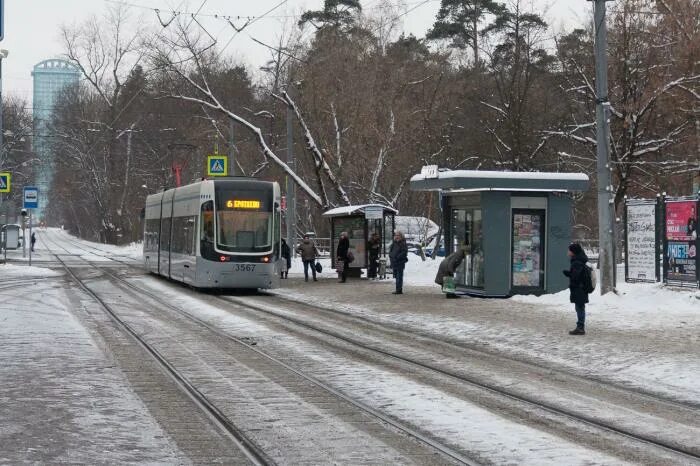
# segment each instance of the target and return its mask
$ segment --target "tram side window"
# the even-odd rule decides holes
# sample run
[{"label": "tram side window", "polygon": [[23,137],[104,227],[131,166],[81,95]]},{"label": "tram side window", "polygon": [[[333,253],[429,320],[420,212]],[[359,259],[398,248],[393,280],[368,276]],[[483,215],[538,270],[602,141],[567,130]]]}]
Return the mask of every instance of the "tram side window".
[{"label": "tram side window", "polygon": [[213,201],[208,201],[201,205],[201,229],[200,234],[201,242],[200,247],[202,257],[207,257],[214,253],[214,233],[215,229],[214,222],[214,205]]},{"label": "tram side window", "polygon": [[196,225],[196,216],[189,216],[187,217],[177,217],[173,218],[172,229],[173,227],[172,252],[189,255],[194,255],[194,241]]},{"label": "tram side window", "polygon": [[161,222],[161,226],[160,249],[166,251],[170,249],[170,238],[172,218],[163,218]]},{"label": "tram side window", "polygon": [[156,252],[158,249],[159,237],[159,226],[160,222],[159,219],[150,219],[146,221],[146,229],[144,241],[145,243],[145,251],[152,252]]}]

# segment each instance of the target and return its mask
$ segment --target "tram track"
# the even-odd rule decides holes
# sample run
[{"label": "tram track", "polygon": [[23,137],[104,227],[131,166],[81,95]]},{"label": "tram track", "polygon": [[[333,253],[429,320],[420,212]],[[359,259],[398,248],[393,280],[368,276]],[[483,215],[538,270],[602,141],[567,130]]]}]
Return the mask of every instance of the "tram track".
[{"label": "tram track", "polygon": [[[406,356],[377,343],[387,338],[381,336],[384,329],[380,329],[380,336],[373,338],[373,343],[369,344],[352,335],[359,332],[331,330],[319,324],[317,314],[309,321],[296,316],[306,314],[323,309],[316,306],[309,306],[313,309],[294,308],[286,315],[272,310],[267,306],[252,304],[247,300],[233,297],[217,298],[251,309],[256,311],[347,343],[361,349],[380,354],[394,360],[450,378],[462,383],[470,385],[494,394],[559,416],[563,416],[576,422],[641,443],[665,450],[700,463],[700,445],[684,446],[669,439],[661,439],[623,427],[619,427],[614,424],[543,400],[546,396],[527,395],[500,385],[453,370]],[[645,400],[664,404],[661,410],[671,407],[682,410],[690,410],[689,417],[696,417],[699,413],[697,407],[674,401],[663,400],[644,394],[639,394],[644,400],[637,405],[642,406]],[[463,349],[447,343],[428,338],[430,344],[453,350]],[[348,321],[334,324],[335,328],[349,328],[358,329],[347,322],[356,318],[345,315]],[[412,346],[417,346],[416,334],[398,332],[402,337],[411,338]],[[332,311],[337,317],[338,312]],[[498,367],[497,363],[492,367]],[[303,305],[309,307],[308,303]],[[541,376],[546,377],[546,373]]]},{"label": "tram track", "polygon": [[[562,416],[597,429],[679,455],[696,462],[700,460],[700,451],[697,446],[689,448],[672,441],[657,438],[601,421],[591,416],[586,416],[569,409],[546,403],[490,383],[470,377],[411,358],[405,357],[395,352],[371,345],[338,332],[331,331],[311,322],[272,311],[268,308],[233,297],[214,297],[219,300],[245,307],[255,312],[262,313],[314,332],[322,333],[331,338],[337,339],[361,349],[417,367],[479,388],[520,403],[524,403],[555,415]],[[698,406],[663,398],[623,387],[618,387],[605,383],[615,389],[625,391],[632,395],[644,398],[649,402],[664,403],[674,408],[697,411]],[[298,302],[274,295],[277,300],[307,307],[357,322],[362,321],[363,325],[386,326],[386,324],[374,322],[370,319],[351,315],[344,312]],[[423,335],[418,332],[409,332],[394,328],[390,331],[399,333],[406,338],[422,338],[432,340],[432,344],[444,345],[454,350],[471,351],[475,350],[451,343],[437,340],[430,336]],[[548,371],[553,369],[501,355],[496,355],[480,350],[475,351],[504,360],[528,365],[532,368]],[[151,293],[119,277],[115,277],[141,292]],[[180,313],[184,311],[164,302],[164,304]],[[215,328],[210,328],[211,331],[220,332]],[[563,374],[575,378],[579,376]]]},{"label": "tram track", "polygon": [[[652,392],[638,387],[633,387],[592,374],[580,375],[555,364],[544,364],[531,358],[514,356],[457,340],[440,338],[431,333],[393,323],[387,322],[307,301],[291,298],[277,293],[264,290],[259,290],[258,295],[271,297],[295,305],[301,305],[319,311],[335,315],[341,318],[347,318],[370,325],[377,325],[401,333],[407,338],[422,338],[440,344],[448,345],[454,349],[488,357],[497,358],[501,361],[524,365],[535,370],[548,371],[552,376],[570,378],[584,384],[594,382],[600,385],[645,398],[653,403],[664,403],[683,409],[700,410],[700,402],[693,402],[685,400],[679,400],[656,392]],[[114,259],[113,260],[131,268],[141,271],[146,271],[140,264],[134,264],[134,260],[125,255],[119,257],[128,257],[129,261]],[[79,241],[67,240],[72,245],[89,253],[94,254],[83,247]],[[92,249],[105,253],[105,252],[91,246]],[[111,259],[110,255],[101,255],[106,258]]]},{"label": "tram track", "polygon": [[[480,463],[412,428],[351,397],[271,355],[255,347],[255,343],[235,337],[163,299],[157,295],[130,282],[101,267],[103,264],[98,265],[83,259],[88,264],[113,280],[139,294],[147,297],[219,337],[243,346],[250,351],[308,382],[336,398],[353,406],[369,416],[424,445],[458,464],[479,465]],[[57,254],[57,259],[74,281],[104,308],[110,315],[117,322],[148,351],[199,404],[213,416],[228,431],[232,426],[236,433],[230,432],[238,438],[241,434],[222,413],[157,350],[146,342],[101,299],[84,283],[89,280],[79,279]],[[267,461],[259,464],[272,464],[272,461]],[[65,247],[56,245],[67,251]]]},{"label": "tram track", "polygon": [[[222,432],[226,432],[234,445],[255,465],[270,465],[275,464],[266,453],[240,431],[229,418],[228,418],[174,366],[154,346],[150,344],[105,301],[90,288],[84,279],[81,279],[61,257],[61,254],[52,253],[71,279],[75,283],[101,307],[115,323],[139,345],[145,352],[149,354],[172,379],[175,383],[210,419]],[[55,245],[65,250],[70,257],[75,256],[64,247],[54,242]],[[87,263],[100,270],[96,265]]]}]

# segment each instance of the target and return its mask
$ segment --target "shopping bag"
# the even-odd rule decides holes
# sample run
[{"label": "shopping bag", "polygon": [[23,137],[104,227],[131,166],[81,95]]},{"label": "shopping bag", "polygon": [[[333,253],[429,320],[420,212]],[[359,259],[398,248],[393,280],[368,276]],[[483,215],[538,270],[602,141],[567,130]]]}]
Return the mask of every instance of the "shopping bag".
[{"label": "shopping bag", "polygon": [[442,291],[445,293],[455,293],[456,289],[455,286],[454,277],[449,276],[445,276],[443,279]]},{"label": "shopping bag", "polygon": [[339,274],[343,272],[344,268],[344,261],[337,260],[336,263],[336,270]]},{"label": "shopping bag", "polygon": [[315,269],[317,273],[322,273],[322,269],[323,270],[321,263],[320,265],[320,262],[316,262],[314,266]]}]

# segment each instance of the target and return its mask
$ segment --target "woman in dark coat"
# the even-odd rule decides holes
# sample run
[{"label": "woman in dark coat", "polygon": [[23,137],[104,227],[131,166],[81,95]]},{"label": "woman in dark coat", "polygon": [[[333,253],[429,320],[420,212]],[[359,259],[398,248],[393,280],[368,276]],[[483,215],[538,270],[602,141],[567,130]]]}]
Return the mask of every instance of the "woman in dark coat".
[{"label": "woman in dark coat", "polygon": [[367,249],[368,249],[369,266],[368,269],[368,279],[376,279],[377,275],[379,257],[380,253],[381,245],[380,237],[378,233],[373,233],[368,243]]},{"label": "woman in dark coat", "polygon": [[336,255],[336,259],[337,263],[342,263],[342,270],[339,275],[339,282],[344,283],[346,282],[348,266],[350,262],[348,256],[350,245],[347,232],[342,232],[340,235],[337,247]]},{"label": "woman in dark coat", "polygon": [[285,272],[281,272],[281,278],[288,278],[288,271],[291,266],[291,250],[287,244],[285,239],[282,239],[281,253],[282,257],[286,260],[286,265],[287,267]]},{"label": "woman in dark coat", "polygon": [[570,269],[562,272],[569,278],[570,302],[575,304],[575,308],[577,315],[577,321],[576,328],[568,333],[572,335],[585,335],[585,304],[589,302],[588,298],[588,294],[584,286],[584,276],[586,264],[589,260],[579,243],[574,243],[568,246],[568,255],[571,262]]},{"label": "woman in dark coat", "polygon": [[402,232],[397,231],[394,236],[394,240],[390,248],[389,255],[390,260],[393,273],[396,280],[396,289],[392,294],[402,294],[403,280],[405,265],[408,261],[408,250],[405,238]]}]

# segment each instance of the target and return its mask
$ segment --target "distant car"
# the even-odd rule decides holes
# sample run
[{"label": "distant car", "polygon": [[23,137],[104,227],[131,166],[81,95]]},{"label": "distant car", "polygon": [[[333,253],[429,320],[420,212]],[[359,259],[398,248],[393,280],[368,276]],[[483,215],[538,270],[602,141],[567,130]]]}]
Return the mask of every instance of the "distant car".
[{"label": "distant car", "polygon": [[408,252],[413,253],[417,255],[420,255],[420,251],[422,247],[420,243],[414,242],[407,242],[407,244]]},{"label": "distant car", "polygon": [[[440,246],[439,247],[436,252],[436,257],[444,257],[446,254],[444,243],[441,242]],[[424,250],[426,257],[432,257],[433,255],[433,247],[425,247]]]}]

